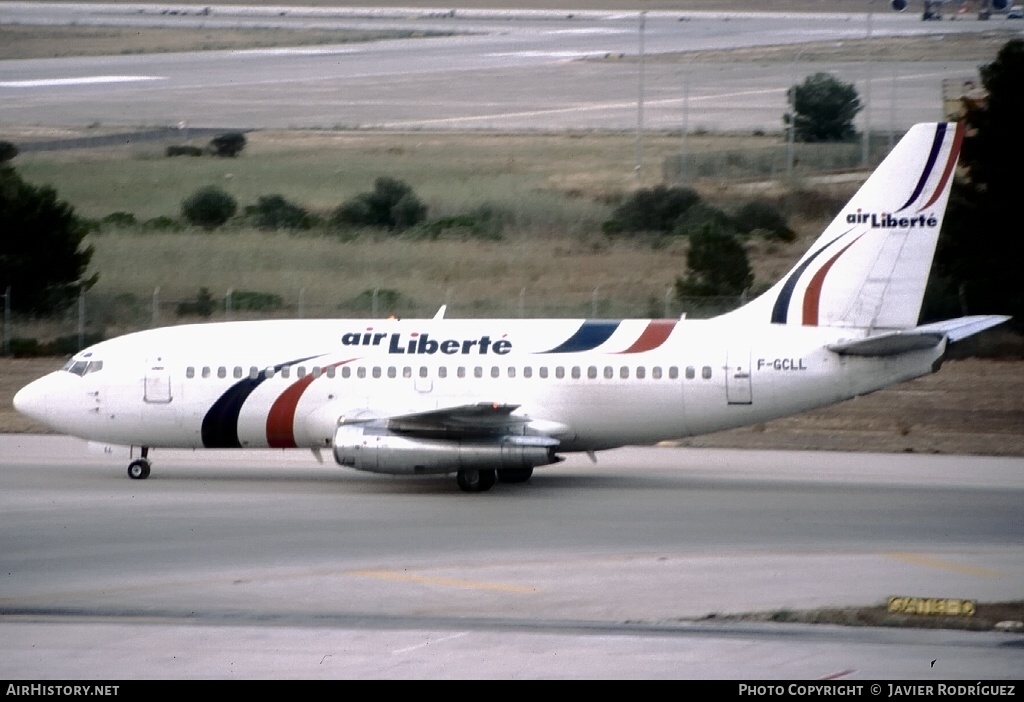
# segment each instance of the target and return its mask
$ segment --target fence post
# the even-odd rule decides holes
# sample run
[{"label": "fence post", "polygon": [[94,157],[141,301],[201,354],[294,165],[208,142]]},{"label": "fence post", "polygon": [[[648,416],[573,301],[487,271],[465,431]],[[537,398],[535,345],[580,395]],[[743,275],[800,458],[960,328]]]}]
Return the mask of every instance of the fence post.
[{"label": "fence post", "polygon": [[229,288],[226,293],[225,298],[225,315],[227,320],[231,320],[233,315],[232,312],[232,302],[233,288]]},{"label": "fence post", "polygon": [[158,286],[154,288],[152,299],[152,318],[151,327],[156,328],[159,323],[159,294],[160,288]]}]

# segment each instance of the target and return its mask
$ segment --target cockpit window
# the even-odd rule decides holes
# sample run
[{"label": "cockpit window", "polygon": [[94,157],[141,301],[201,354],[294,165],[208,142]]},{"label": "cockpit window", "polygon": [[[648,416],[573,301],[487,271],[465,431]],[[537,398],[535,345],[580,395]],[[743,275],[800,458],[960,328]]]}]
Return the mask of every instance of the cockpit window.
[{"label": "cockpit window", "polygon": [[61,370],[80,376],[100,371],[103,367],[103,362],[98,360],[93,360],[71,359],[63,366]]}]

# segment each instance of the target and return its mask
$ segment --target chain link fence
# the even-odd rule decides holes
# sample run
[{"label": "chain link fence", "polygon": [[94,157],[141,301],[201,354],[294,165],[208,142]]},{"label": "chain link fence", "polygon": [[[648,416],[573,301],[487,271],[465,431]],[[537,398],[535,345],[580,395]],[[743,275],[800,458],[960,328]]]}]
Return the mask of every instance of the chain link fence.
[{"label": "chain link fence", "polygon": [[428,319],[435,316],[443,304],[446,318],[563,318],[612,319],[635,318],[708,318],[736,308],[745,301],[744,297],[679,298],[670,287],[659,297],[627,298],[604,294],[596,288],[589,300],[570,302],[547,299],[541,294],[531,297],[526,287],[518,297],[510,299],[461,300],[454,296],[429,304],[412,302],[391,290],[381,288],[340,304],[308,304],[301,294],[291,301],[272,293],[236,293],[230,290],[222,295],[202,295],[189,299],[164,299],[156,289],[148,300],[129,294],[110,295],[86,293],[61,313],[43,317],[12,312],[9,305],[10,293],[5,295],[2,353],[7,356],[69,355],[101,340],[156,327],[241,320],[282,319],[377,319],[389,317]]}]

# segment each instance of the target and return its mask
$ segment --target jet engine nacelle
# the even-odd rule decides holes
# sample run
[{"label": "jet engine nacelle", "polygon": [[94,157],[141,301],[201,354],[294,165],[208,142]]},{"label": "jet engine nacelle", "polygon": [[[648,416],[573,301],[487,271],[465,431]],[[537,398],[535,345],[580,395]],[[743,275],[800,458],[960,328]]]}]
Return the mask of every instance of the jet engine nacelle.
[{"label": "jet engine nacelle", "polygon": [[400,435],[374,426],[340,426],[335,433],[333,453],[338,464],[363,471],[399,475],[449,474],[466,469],[521,469],[550,464],[563,460],[553,452],[557,441],[538,437],[512,436],[486,440],[454,440],[417,438]]},{"label": "jet engine nacelle", "polygon": [[908,6],[908,0],[891,0],[890,5],[893,10],[898,12],[902,12],[906,10]]},{"label": "jet engine nacelle", "polygon": [[1003,11],[1007,9],[1010,4],[1010,0],[990,0],[990,5],[993,10],[998,11]]}]

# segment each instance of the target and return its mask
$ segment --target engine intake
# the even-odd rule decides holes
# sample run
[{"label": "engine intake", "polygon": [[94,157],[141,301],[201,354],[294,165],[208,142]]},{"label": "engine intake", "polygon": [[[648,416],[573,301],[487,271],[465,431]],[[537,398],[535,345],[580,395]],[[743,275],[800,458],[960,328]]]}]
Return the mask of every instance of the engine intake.
[{"label": "engine intake", "polygon": [[340,426],[335,433],[333,450],[336,463],[362,471],[399,475],[449,474],[466,469],[506,469],[529,468],[558,462],[563,459],[553,453],[558,441],[544,437],[512,436],[470,440],[428,439],[401,435],[374,426]]}]

